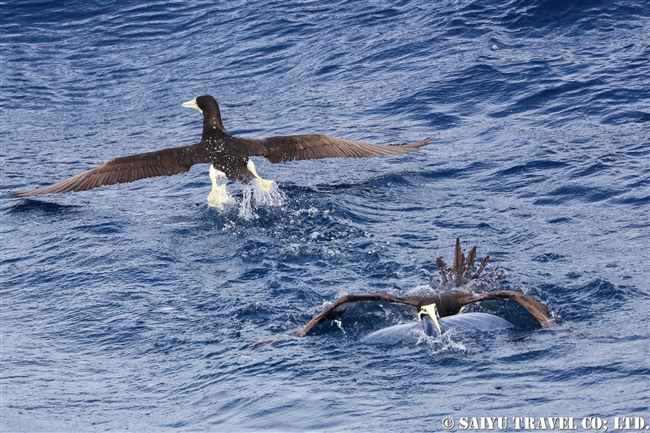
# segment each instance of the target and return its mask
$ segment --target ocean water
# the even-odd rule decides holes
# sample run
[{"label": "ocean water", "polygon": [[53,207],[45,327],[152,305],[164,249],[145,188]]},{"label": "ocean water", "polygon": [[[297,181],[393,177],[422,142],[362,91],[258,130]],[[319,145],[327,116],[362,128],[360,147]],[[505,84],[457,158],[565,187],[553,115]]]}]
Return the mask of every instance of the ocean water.
[{"label": "ocean water", "polygon": [[[400,143],[436,136],[420,153],[372,159],[302,161],[274,165],[256,158],[258,173],[276,181],[283,198],[279,202],[242,204],[249,193],[236,183],[228,186],[236,201],[222,211],[206,206],[210,183],[207,166],[196,166],[188,173],[74,193],[27,199],[0,194],[1,273],[0,428],[4,431],[441,431],[443,418],[473,417],[597,417],[613,422],[613,417],[640,416],[650,425],[650,179],[650,8],[645,1],[418,1],[189,2],[147,1],[0,1],[1,191],[44,186],[116,157],[198,142],[202,118],[179,104],[202,94],[213,94],[220,103],[224,123],[230,134],[257,137],[315,132],[376,143]],[[292,333],[342,294],[381,291],[402,296],[424,291],[438,256],[451,260],[456,236],[507,272],[499,287],[535,295],[550,307],[555,325],[475,334],[455,333],[391,345],[364,345],[359,340],[379,327],[413,321],[413,311],[385,306],[379,311],[350,311],[342,325],[302,339]]]}]

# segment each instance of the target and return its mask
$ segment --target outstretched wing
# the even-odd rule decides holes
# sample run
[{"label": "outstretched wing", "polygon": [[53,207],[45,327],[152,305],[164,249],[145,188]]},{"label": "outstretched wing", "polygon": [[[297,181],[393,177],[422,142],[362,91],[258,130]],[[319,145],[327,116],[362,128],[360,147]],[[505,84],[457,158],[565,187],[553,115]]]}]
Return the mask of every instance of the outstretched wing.
[{"label": "outstretched wing", "polygon": [[464,305],[480,302],[493,300],[510,299],[518,303],[528,311],[544,327],[550,326],[548,307],[532,296],[526,295],[515,291],[507,290],[500,290],[498,291],[490,292],[477,295],[468,295],[460,302]]},{"label": "outstretched wing", "polygon": [[259,156],[264,156],[272,163],[295,160],[347,157],[367,157],[402,154],[417,150],[430,142],[432,138],[412,143],[391,145],[377,145],[318,134],[311,135],[280,136],[265,138],[260,144],[265,148]]},{"label": "outstretched wing", "polygon": [[131,182],[144,178],[160,176],[168,176],[187,172],[194,163],[209,162],[204,156],[199,143],[195,145],[168,149],[159,151],[139,154],[118,158],[95,167],[72,177],[51,185],[36,189],[20,191],[13,191],[8,193],[18,196],[33,196],[49,194],[84,191],[106,185]]},{"label": "outstretched wing", "polygon": [[341,316],[348,308],[359,302],[384,302],[405,304],[414,306],[418,305],[417,301],[410,298],[403,298],[381,293],[374,293],[359,295],[349,294],[343,296],[316,316],[305,325],[300,336],[306,336],[312,328],[319,323],[334,320]]}]

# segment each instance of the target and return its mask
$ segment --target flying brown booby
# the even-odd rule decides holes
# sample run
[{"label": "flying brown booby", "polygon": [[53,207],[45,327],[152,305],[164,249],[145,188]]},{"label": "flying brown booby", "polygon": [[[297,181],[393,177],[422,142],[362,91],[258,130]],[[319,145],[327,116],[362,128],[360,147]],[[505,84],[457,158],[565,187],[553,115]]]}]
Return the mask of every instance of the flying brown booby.
[{"label": "flying brown booby", "polygon": [[9,192],[17,196],[32,196],[89,190],[100,186],[130,182],[149,177],[168,176],[187,172],[194,164],[205,163],[211,164],[220,176],[225,176],[228,180],[247,184],[257,178],[264,185],[270,182],[259,177],[249,157],[254,156],[266,157],[272,163],[295,160],[346,157],[367,157],[402,154],[414,151],[429,143],[431,138],[409,144],[389,145],[376,145],[318,134],[270,137],[265,139],[252,139],[232,136],[227,133],[223,125],[218,104],[213,96],[204,95],[182,104],[183,107],[196,109],[203,114],[203,129],[201,141],[194,145],[172,148],[117,158],[54,184],[36,189]]},{"label": "flying brown booby", "polygon": [[412,306],[417,309],[419,321],[427,316],[437,328],[440,334],[440,325],[437,319],[458,315],[466,305],[487,301],[508,299],[516,302],[526,309],[543,327],[550,326],[548,307],[534,297],[510,290],[484,291],[485,286],[493,287],[495,282],[501,275],[496,268],[488,276],[480,277],[488,262],[489,256],[484,258],[476,271],[473,270],[476,256],[476,247],[475,245],[466,257],[462,250],[459,239],[457,237],[454,263],[453,267],[448,267],[441,258],[437,258],[437,266],[441,279],[440,283],[432,281],[441,291],[432,295],[400,297],[383,293],[359,294],[352,294],[344,295],[317,315],[305,325],[299,335],[304,336],[308,335],[314,326],[323,322],[335,320],[343,314],[349,308],[359,302],[380,302],[404,304]]}]

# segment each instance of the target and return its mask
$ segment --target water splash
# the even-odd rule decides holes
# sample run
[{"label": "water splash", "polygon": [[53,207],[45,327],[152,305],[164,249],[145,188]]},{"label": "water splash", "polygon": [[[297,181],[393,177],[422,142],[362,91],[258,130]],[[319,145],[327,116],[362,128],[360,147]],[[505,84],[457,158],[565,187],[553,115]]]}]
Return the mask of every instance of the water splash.
[{"label": "water splash", "polygon": [[253,198],[256,205],[263,205],[275,207],[281,206],[284,202],[287,196],[280,190],[275,181],[271,181],[270,187],[268,190],[261,184],[259,179],[255,178],[251,183],[253,192]]},{"label": "water splash", "polygon": [[277,183],[273,181],[270,186],[268,193],[256,178],[248,185],[244,186],[239,212],[239,217],[246,221],[259,218],[259,217],[255,212],[253,207],[262,206],[280,207],[284,202],[287,196],[278,188]]},{"label": "water splash", "polygon": [[250,185],[248,185],[243,188],[243,193],[239,211],[239,217],[247,221],[253,219],[258,218],[258,216],[253,210],[251,205],[252,191],[253,187]]},{"label": "water splash", "polygon": [[347,336],[347,334],[345,329],[344,328],[341,320],[333,320],[333,321],[337,326],[343,333],[346,338]]},{"label": "water splash", "polygon": [[446,332],[439,336],[428,336],[420,330],[413,330],[418,333],[419,338],[416,345],[425,345],[428,353],[431,355],[435,355],[441,353],[449,353],[447,352],[456,353],[468,353],[469,351],[466,345],[453,339],[454,332],[450,331]]}]

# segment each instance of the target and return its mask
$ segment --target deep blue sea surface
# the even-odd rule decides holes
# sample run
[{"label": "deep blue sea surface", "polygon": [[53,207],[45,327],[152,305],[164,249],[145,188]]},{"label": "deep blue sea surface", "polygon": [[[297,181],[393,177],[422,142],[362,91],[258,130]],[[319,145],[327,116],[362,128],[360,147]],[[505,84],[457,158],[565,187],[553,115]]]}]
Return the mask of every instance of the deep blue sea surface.
[{"label": "deep blue sea surface", "polygon": [[[440,431],[445,416],[603,417],[611,423],[614,416],[643,416],[650,424],[650,7],[647,1],[336,1],[272,2],[84,1],[1,1],[1,114],[1,431],[260,431]],[[47,185],[119,156],[196,143],[201,135],[201,115],[179,105],[203,93],[217,97],[228,132],[253,138],[315,132],[380,144],[415,141],[435,134],[435,140],[419,153],[370,159],[301,161],[274,165],[259,157],[255,161],[261,176],[275,180],[284,195],[283,203],[243,205],[243,186],[228,184],[238,202],[222,211],[206,206],[210,183],[206,164],[174,177],[160,177],[83,192],[24,199],[3,192]],[[292,333],[342,294],[381,291],[405,297],[425,290],[439,255],[451,261],[456,236],[508,273],[499,286],[533,295],[549,305],[555,325],[548,329],[521,329],[475,334],[455,334],[386,346],[363,345],[359,339],[381,326],[354,310],[342,327],[301,339]],[[413,311],[383,307],[388,325],[414,320]]]}]

